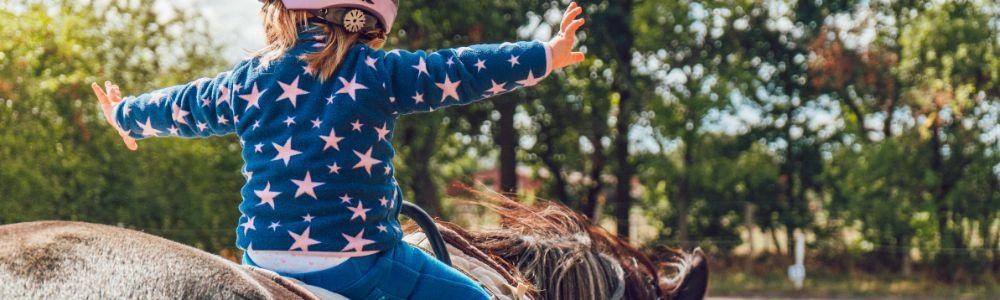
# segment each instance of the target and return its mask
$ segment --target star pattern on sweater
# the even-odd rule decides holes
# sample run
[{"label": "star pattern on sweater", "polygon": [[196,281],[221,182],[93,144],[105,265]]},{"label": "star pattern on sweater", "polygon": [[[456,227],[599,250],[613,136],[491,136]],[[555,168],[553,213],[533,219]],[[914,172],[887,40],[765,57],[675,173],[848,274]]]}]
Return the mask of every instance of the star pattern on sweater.
[{"label": "star pattern on sweater", "polygon": [[289,251],[297,250],[301,250],[303,252],[309,252],[309,247],[314,245],[321,244],[321,242],[310,238],[310,233],[311,227],[307,227],[301,234],[297,234],[289,230],[288,233],[294,241],[294,242],[289,249]]},{"label": "star pattern on sweater", "polygon": [[306,172],[305,177],[301,180],[291,180],[298,188],[296,192],[295,197],[297,198],[303,195],[307,195],[315,199],[318,199],[317,194],[316,196],[315,188],[323,185],[326,183],[312,181],[311,172]]},{"label": "star pattern on sweater", "polygon": [[354,153],[358,156],[359,162],[352,168],[355,169],[364,168],[370,177],[372,174],[371,170],[373,166],[380,164],[382,161],[372,157],[373,148],[369,148],[366,153],[362,153],[355,150]]},{"label": "star pattern on sweater", "polygon": [[362,252],[364,247],[372,244],[376,242],[364,238],[365,231],[363,228],[357,235],[351,236],[343,232],[342,235],[347,241],[347,245],[341,250],[347,252],[345,251],[353,250],[357,252]]},{"label": "star pattern on sweater", "polygon": [[356,101],[356,95],[358,90],[365,90],[369,88],[361,84],[357,83],[357,76],[355,75],[350,82],[342,77],[338,79],[344,84],[344,87],[339,90],[336,94],[348,94],[352,100]]},{"label": "star pattern on sweater", "polygon": [[310,93],[299,88],[300,77],[296,77],[292,82],[288,84],[280,82],[278,82],[283,91],[282,95],[276,100],[279,101],[286,100],[290,102],[294,108],[297,106],[297,101],[299,96],[306,95]]},{"label": "star pattern on sweater", "polygon": [[[134,137],[176,136],[195,137],[237,133],[247,165],[240,169],[247,181],[242,195],[244,203],[237,233],[241,244],[272,250],[357,252],[359,256],[370,253],[369,245],[386,242],[386,237],[401,232],[392,214],[401,194],[393,173],[391,145],[396,117],[415,112],[437,111],[451,105],[468,104],[486,97],[537,84],[542,80],[538,75],[547,73],[543,44],[506,43],[499,46],[464,47],[432,53],[400,51],[381,52],[361,46],[364,52],[352,56],[358,61],[342,63],[345,68],[333,71],[328,80],[320,80],[320,74],[330,74],[301,61],[286,59],[267,67],[251,63],[251,70],[234,70],[215,79],[203,79],[185,88],[167,89],[137,97],[118,108],[119,126]],[[309,50],[294,48],[292,56],[307,56]]]},{"label": "star pattern on sweater", "polygon": [[271,185],[269,181],[264,190],[254,191],[257,196],[262,200],[257,206],[268,205],[273,209],[275,209],[275,201],[276,197],[280,195],[280,192],[271,191]]}]

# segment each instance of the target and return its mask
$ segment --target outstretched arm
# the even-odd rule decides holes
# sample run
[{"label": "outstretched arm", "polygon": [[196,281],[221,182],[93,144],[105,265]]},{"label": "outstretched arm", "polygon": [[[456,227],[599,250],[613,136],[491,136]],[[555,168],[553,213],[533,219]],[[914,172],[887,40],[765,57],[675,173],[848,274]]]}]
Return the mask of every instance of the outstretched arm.
[{"label": "outstretched arm", "polygon": [[229,73],[223,73],[213,79],[203,79],[184,85],[167,88],[122,100],[119,88],[110,82],[106,84],[107,91],[101,91],[99,86],[93,85],[107,120],[119,131],[129,148],[134,150],[135,144],[134,139],[165,136],[194,137],[203,137],[228,134],[235,130],[236,117],[233,112],[232,104],[234,95],[227,79]]},{"label": "outstretched arm", "polygon": [[454,105],[468,104],[485,98],[537,84],[554,70],[584,61],[584,53],[572,52],[576,32],[585,22],[581,19],[575,19],[584,11],[573,2],[565,13],[559,34],[549,42],[527,42],[480,45],[455,49],[447,49],[431,53],[420,51],[414,53],[397,50],[387,52],[383,59],[368,58],[370,66],[380,73],[385,82],[390,104],[395,112],[401,114],[431,111]]}]

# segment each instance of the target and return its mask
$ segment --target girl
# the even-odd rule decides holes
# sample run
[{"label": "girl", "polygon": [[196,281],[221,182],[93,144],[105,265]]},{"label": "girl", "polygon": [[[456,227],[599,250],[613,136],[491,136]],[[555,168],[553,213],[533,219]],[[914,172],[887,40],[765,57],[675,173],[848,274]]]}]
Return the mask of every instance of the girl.
[{"label": "girl", "polygon": [[93,84],[107,121],[119,131],[129,149],[136,150],[135,139],[172,136],[191,137],[237,134],[243,147],[245,183],[236,245],[245,250],[244,263],[274,271],[282,275],[355,299],[381,298],[442,299],[488,299],[486,291],[467,277],[401,241],[398,218],[403,194],[394,177],[392,136],[398,116],[470,103],[537,83],[555,70],[583,61],[585,54],[572,51],[576,32],[583,24],[582,11],[574,2],[566,11],[559,34],[548,42],[526,42],[471,46],[434,52],[379,51],[393,25],[397,7],[396,0],[264,0],[262,12],[268,46],[230,71],[216,76],[122,100],[119,88],[107,81],[104,90]]}]

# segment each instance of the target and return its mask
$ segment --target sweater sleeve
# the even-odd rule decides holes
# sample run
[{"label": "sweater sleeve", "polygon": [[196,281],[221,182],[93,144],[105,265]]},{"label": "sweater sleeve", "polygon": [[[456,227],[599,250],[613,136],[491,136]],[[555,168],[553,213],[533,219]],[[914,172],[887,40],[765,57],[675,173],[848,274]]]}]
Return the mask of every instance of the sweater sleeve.
[{"label": "sweater sleeve", "polygon": [[395,113],[402,114],[433,111],[449,106],[469,104],[485,98],[515,90],[519,88],[536,85],[552,71],[551,52],[547,44],[539,42],[519,42],[490,45],[479,45],[454,49],[446,49],[431,53],[422,51],[410,52],[395,50],[385,53],[379,71],[385,83],[390,103]]},{"label": "sweater sleeve", "polygon": [[204,78],[185,85],[170,87],[134,97],[128,97],[115,107],[115,119],[120,128],[134,138],[162,137],[169,136],[190,137],[204,137],[229,134],[235,131],[235,121],[232,103],[233,90],[228,79],[230,73],[223,73],[214,78]]}]

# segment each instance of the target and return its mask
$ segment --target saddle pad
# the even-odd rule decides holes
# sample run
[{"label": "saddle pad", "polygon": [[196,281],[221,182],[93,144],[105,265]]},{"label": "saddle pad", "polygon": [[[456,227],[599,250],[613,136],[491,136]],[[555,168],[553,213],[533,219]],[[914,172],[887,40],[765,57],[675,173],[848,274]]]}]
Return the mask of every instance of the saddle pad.
[{"label": "saddle pad", "polygon": [[[527,296],[527,291],[518,288],[507,283],[503,276],[498,272],[488,265],[467,255],[458,249],[448,244],[447,249],[450,255],[452,261],[453,267],[470,277],[481,285],[492,295],[494,299],[505,300],[513,300],[532,299]],[[406,235],[402,240],[432,255],[433,257],[433,251],[429,241],[422,232],[417,232]]]}]

